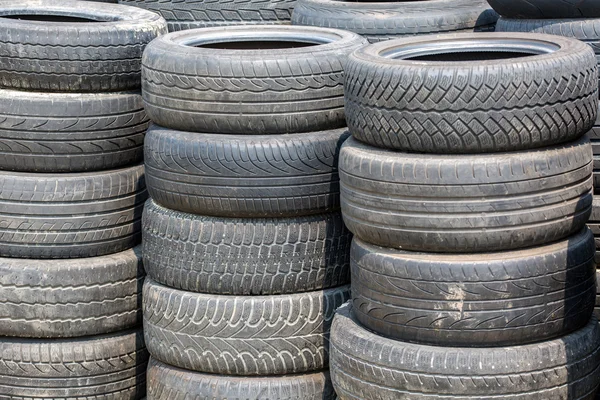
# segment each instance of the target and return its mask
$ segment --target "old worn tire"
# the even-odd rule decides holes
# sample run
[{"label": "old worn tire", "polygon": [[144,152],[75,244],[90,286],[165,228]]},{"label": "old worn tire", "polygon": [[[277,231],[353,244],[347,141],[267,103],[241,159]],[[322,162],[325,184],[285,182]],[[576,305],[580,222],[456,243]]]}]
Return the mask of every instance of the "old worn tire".
[{"label": "old worn tire", "polygon": [[355,316],[367,328],[385,336],[405,341],[442,346],[496,346],[515,345],[547,340],[565,335],[586,325],[593,312],[596,294],[595,241],[588,228],[562,241],[547,245],[519,251],[460,255],[410,252],[383,248],[354,239],[351,255],[352,275],[352,294]]},{"label": "old worn tire", "polygon": [[[161,37],[151,43],[144,52],[142,78],[143,96],[148,114],[152,121],[162,126],[183,131],[235,134],[281,134],[307,132],[345,127],[343,96],[343,65],[349,53],[367,42],[352,32],[310,27],[270,26],[250,27],[238,26],[176,32]],[[309,45],[295,48],[278,48],[281,44],[291,42]],[[250,41],[250,49],[234,49]],[[260,42],[266,42],[264,50],[256,50],[254,46],[261,47]],[[275,49],[269,49],[269,43],[275,43]]]},{"label": "old worn tire", "polygon": [[32,339],[0,338],[0,398],[31,400],[35,399],[120,400],[136,400],[144,397],[146,390],[146,368],[149,357],[144,345],[141,329],[100,336],[95,336],[73,339]]},{"label": "old worn tire", "polygon": [[372,43],[410,35],[441,33],[447,33],[459,31],[472,31],[477,28],[485,30],[492,29],[498,17],[485,0],[439,0],[417,1],[385,2],[330,0],[299,0],[294,9],[292,16],[292,23],[296,25],[308,25],[348,30],[362,35]]},{"label": "old worn tire", "polygon": [[262,219],[231,219],[200,216],[168,210],[149,200],[144,211],[143,226],[143,253],[145,269],[153,280],[168,286],[188,291],[232,295],[267,295],[313,291],[346,284],[350,280],[349,261],[351,234],[344,226],[340,213],[332,213],[305,217]]},{"label": "old worn tire", "polygon": [[186,370],[171,366],[151,358],[149,365],[147,377],[148,385],[148,396],[154,400],[186,400],[191,398],[203,399],[235,400],[242,399],[271,400],[275,399],[280,400],[332,400],[336,398],[328,372],[320,372],[272,377],[241,377],[200,373]]},{"label": "old worn tire", "polygon": [[595,317],[583,328],[568,335],[554,340],[521,346],[481,348],[430,346],[398,341],[374,334],[360,325],[353,316],[349,304],[339,308],[331,329],[331,374],[335,390],[341,400],[359,399],[392,400],[403,398],[414,400],[446,399],[467,400],[491,400],[501,398],[515,400],[556,400],[565,399],[590,400],[594,398],[600,377],[600,326]]},{"label": "old worn tire", "polygon": [[[408,38],[385,42],[362,48],[350,54],[346,69],[345,98],[348,127],[355,139],[380,147],[412,152],[437,153],[479,153],[524,150],[572,141],[585,134],[594,124],[598,111],[597,62],[591,49],[583,43],[572,39],[547,35],[498,34],[478,33]],[[526,57],[513,57],[510,52],[530,55]]]},{"label": "old worn tire", "polygon": [[320,291],[272,296],[224,296],[186,292],[163,286],[146,278],[143,293],[144,332],[148,349],[153,357],[165,363],[189,370],[216,374],[249,376],[294,374],[320,370],[328,366],[329,329],[336,309],[350,298],[349,285]]},{"label": "old worn tire", "polygon": [[141,235],[141,217],[147,194],[145,187],[143,164],[120,169],[98,172],[59,174],[42,174],[0,171],[0,257],[39,258],[74,258],[99,256],[123,251],[138,245]]},{"label": "old worn tire", "polygon": [[501,15],[510,18],[537,19],[562,18],[589,18],[600,17],[600,4],[595,0],[487,0],[493,9]]},{"label": "old worn tire", "polygon": [[391,152],[367,145],[350,138],[343,145],[340,152],[341,206],[346,225],[359,239],[381,246],[417,251],[462,253],[507,250],[538,245],[562,239],[582,229],[590,215],[592,203],[592,156],[589,140],[585,137],[571,143],[532,151],[471,155],[434,155]]},{"label": "old worn tire", "polygon": [[270,24],[280,25],[290,23],[292,11],[297,0],[239,0],[225,1],[211,0],[193,1],[167,0],[118,0],[122,4],[140,7],[161,14],[167,21],[170,32],[200,28],[222,26]]},{"label": "old worn tire", "polygon": [[60,93],[39,93],[11,90],[0,90],[0,170],[31,172],[71,172],[104,170],[133,164],[142,160],[144,135],[148,127],[149,123],[144,111],[140,93],[130,92],[82,94]]},{"label": "old worn tire", "polygon": [[283,217],[316,214],[339,210],[339,178],[337,170],[339,148],[348,135],[345,129],[304,133],[300,134],[256,136],[252,135],[225,135],[184,132],[153,126],[148,132],[144,146],[147,188],[152,199],[167,208],[196,214],[229,217]]}]

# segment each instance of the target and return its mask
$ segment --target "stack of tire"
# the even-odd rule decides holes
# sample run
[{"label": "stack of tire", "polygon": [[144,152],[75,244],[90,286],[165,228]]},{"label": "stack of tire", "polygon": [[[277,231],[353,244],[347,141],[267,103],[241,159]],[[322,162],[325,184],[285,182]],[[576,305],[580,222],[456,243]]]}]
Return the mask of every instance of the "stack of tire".
[{"label": "stack of tire", "polygon": [[141,329],[141,292],[144,276],[138,244],[141,238],[141,214],[146,195],[142,157],[142,142],[148,123],[139,93],[142,51],[147,43],[166,31],[166,22],[156,14],[129,7],[65,0],[60,2],[41,0],[24,2],[0,1],[0,223],[0,399],[140,399],[145,393],[145,369],[148,358]]},{"label": "stack of tire", "polygon": [[600,382],[600,326],[593,314],[596,281],[594,236],[585,225],[592,207],[592,154],[589,139],[584,136],[597,118],[598,97],[596,60],[589,46],[573,39],[547,35],[477,33],[444,35],[381,42],[355,51],[347,62],[345,92],[348,127],[352,135],[340,150],[341,205],[344,221],[354,235],[351,253],[352,301],[338,310],[331,329],[330,363],[334,387],[340,399],[523,399],[531,400],[592,399]]},{"label": "stack of tire", "polygon": [[148,372],[148,400],[181,400],[191,398],[252,399],[332,399],[335,395],[327,372],[329,329],[336,309],[348,300],[350,232],[345,229],[339,210],[338,150],[347,136],[343,108],[343,65],[349,53],[367,42],[351,32],[306,27],[240,26],[180,31],[158,38],[147,47],[142,61],[142,90],[147,113],[153,122],[145,141],[145,162],[149,199],[143,217],[143,259],[148,276],[144,285],[143,306],[145,339],[152,358]]},{"label": "stack of tire", "polygon": [[493,31],[498,16],[489,6],[486,0],[432,0],[384,1],[380,2],[367,0],[358,1],[340,0],[298,0],[292,15],[292,24],[334,28],[348,30],[359,34],[368,39],[371,43],[411,35],[433,34],[481,31]]}]

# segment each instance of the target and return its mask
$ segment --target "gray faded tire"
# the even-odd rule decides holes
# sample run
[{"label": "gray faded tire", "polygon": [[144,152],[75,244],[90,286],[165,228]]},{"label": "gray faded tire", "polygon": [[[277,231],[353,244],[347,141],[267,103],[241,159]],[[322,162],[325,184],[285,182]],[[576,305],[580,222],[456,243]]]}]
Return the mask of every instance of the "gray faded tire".
[{"label": "gray faded tire", "polygon": [[146,278],[143,293],[144,332],[148,350],[154,358],[168,364],[189,370],[216,374],[249,376],[294,374],[321,370],[327,367],[329,355],[329,330],[336,309],[350,298],[350,285],[320,291],[274,296],[224,296],[186,292],[164,286]]},{"label": "gray faded tire", "polygon": [[500,15],[511,18],[536,19],[565,18],[589,18],[600,17],[600,3],[596,0],[488,0],[489,3]]},{"label": "gray faded tire", "polygon": [[492,29],[498,17],[485,0],[441,0],[385,2],[330,0],[299,0],[294,9],[292,16],[292,24],[316,26],[348,30],[362,35],[372,43],[400,37],[423,34],[446,33],[479,29],[488,30]]},{"label": "gray faded tire", "polygon": [[149,200],[145,208],[142,229],[144,266],[152,279],[167,286],[189,291],[218,294],[237,295],[266,295],[312,291],[347,284],[350,278],[349,257],[351,234],[344,226],[340,213],[334,213],[303,217],[263,219],[231,219],[200,216],[168,210]]},{"label": "gray faded tire", "polygon": [[71,260],[40,260],[5,258],[0,258],[0,336],[51,338],[86,336],[109,333],[134,327],[142,322],[141,305],[142,286],[145,273],[142,266],[141,247],[119,253],[105,256]]},{"label": "gray faded tire", "polygon": [[413,344],[379,336],[360,326],[353,316],[349,304],[339,308],[331,329],[331,373],[334,386],[339,398],[343,400],[357,399],[392,400],[403,398],[414,400],[448,399],[465,400],[490,400],[500,398],[514,400],[593,400],[600,380],[600,326],[595,317],[583,328],[561,338],[533,344],[508,347],[474,348],[432,346]]},{"label": "gray faded tire", "polygon": [[350,138],[343,144],[340,154],[341,203],[344,220],[349,230],[366,242],[382,246],[417,251],[461,253],[506,250],[533,246],[559,240],[581,230],[590,216],[592,203],[592,155],[589,140],[585,137],[571,143],[532,151],[471,155],[434,155],[391,152],[367,145]]},{"label": "gray faded tire", "polygon": [[138,244],[141,236],[141,218],[146,195],[143,164],[131,167],[99,172],[60,174],[41,174],[0,171],[0,257],[37,258],[68,258],[91,257],[115,253],[131,248]]},{"label": "gray faded tire", "polygon": [[350,54],[346,69],[345,94],[346,113],[349,130],[356,139],[380,147],[412,152],[435,153],[479,153],[520,150],[543,147],[577,139],[591,129],[596,120],[598,108],[597,61],[589,46],[571,38],[543,35],[476,33],[416,37],[384,42],[362,48]]},{"label": "gray faded tire", "polygon": [[130,92],[82,94],[60,93],[38,93],[10,90],[0,90],[0,170],[7,170],[29,172],[67,172],[92,171],[116,168],[142,161],[144,136],[149,124],[144,109],[140,93]]},{"label": "gray faded tire", "polygon": [[143,97],[150,120],[162,126],[185,131],[236,134],[279,134],[308,132],[345,127],[343,96],[343,66],[349,53],[367,42],[352,32],[311,27],[267,26],[246,27],[238,26],[176,32],[160,37],[148,46],[143,56],[142,79]]},{"label": "gray faded tire", "polygon": [[152,40],[167,31],[166,22],[157,14],[134,7],[70,0],[37,0],[30,2],[17,2],[10,0],[0,0],[0,86],[31,91],[60,91],[93,92],[126,90],[140,88],[141,59],[144,48]]},{"label": "gray faded tire", "polygon": [[552,244],[519,251],[460,255],[410,252],[383,248],[355,239],[351,251],[353,307],[355,316],[365,327],[382,335],[404,341],[441,346],[499,346],[523,344],[551,339],[565,335],[586,325],[593,313],[596,294],[595,242],[591,230],[586,229],[562,241]]},{"label": "gray faded tire", "polygon": [[328,372],[321,372],[271,377],[241,377],[200,373],[173,367],[151,358],[147,374],[148,388],[147,386],[149,400],[174,400],[201,399],[236,400],[243,399],[266,400],[332,400],[336,398]]},{"label": "gray faded tire", "polygon": [[296,0],[235,0],[229,1],[209,0],[193,1],[167,0],[118,0],[122,4],[135,6],[159,13],[167,20],[170,31],[175,31],[209,27],[240,25],[273,24],[277,25],[290,23],[291,16]]},{"label": "gray faded tire", "polygon": [[0,399],[12,400],[62,399],[67,400],[138,400],[146,395],[146,369],[149,356],[144,345],[142,329],[120,332],[115,334],[71,339],[32,339],[0,338]]},{"label": "gray faded tire", "polygon": [[339,210],[339,178],[337,170],[339,147],[349,135],[345,129],[286,135],[224,135],[184,132],[153,126],[148,132],[144,145],[146,176],[148,191],[153,200],[167,208],[196,214],[229,217],[281,217],[316,214]]}]

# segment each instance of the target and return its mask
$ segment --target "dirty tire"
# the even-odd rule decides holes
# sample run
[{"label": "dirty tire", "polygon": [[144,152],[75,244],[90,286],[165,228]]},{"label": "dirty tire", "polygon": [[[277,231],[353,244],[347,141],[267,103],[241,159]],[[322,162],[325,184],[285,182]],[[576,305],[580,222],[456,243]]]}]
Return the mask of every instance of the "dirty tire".
[{"label": "dirty tire", "polygon": [[0,399],[71,399],[94,400],[98,399],[115,400],[136,400],[142,398],[146,391],[146,369],[149,356],[144,346],[141,329],[100,336],[95,336],[73,339],[32,339],[0,338],[0,353],[2,357],[0,364]]},{"label": "dirty tire", "polygon": [[350,280],[349,257],[351,234],[344,226],[340,213],[332,213],[306,217],[263,219],[231,219],[200,216],[169,210],[149,201],[145,209],[142,228],[144,267],[152,279],[167,286],[187,291],[231,295],[267,295],[313,291],[346,284]]},{"label": "dirty tire", "polygon": [[0,90],[0,170],[31,172],[72,172],[106,170],[133,164],[142,160],[144,135],[150,123],[144,111],[140,93],[130,92],[82,94],[60,93],[36,93],[11,90]]},{"label": "dirty tire", "polygon": [[155,201],[167,208],[196,214],[229,217],[280,217],[306,215],[335,211],[339,209],[339,178],[337,170],[339,149],[344,140],[349,136],[345,129],[286,135],[224,135],[184,132],[153,126],[149,131],[144,145],[146,178],[149,194]]},{"label": "dirty tire", "polygon": [[189,370],[216,374],[249,376],[294,374],[320,370],[328,366],[329,329],[336,309],[350,298],[349,285],[321,291],[275,296],[223,296],[186,292],[166,287],[147,279],[144,285],[143,296],[144,332],[147,346],[153,357],[167,364]]},{"label": "dirty tire", "polygon": [[[176,32],[160,37],[148,46],[143,58],[142,85],[146,110],[151,120],[161,126],[185,131],[236,134],[279,134],[308,132],[345,127],[343,96],[343,65],[350,52],[367,42],[354,33],[328,29],[308,27],[272,26],[250,27],[238,26]],[[202,47],[213,43],[241,43],[248,40],[248,35],[258,41],[293,42],[303,41],[312,45],[304,47],[264,50],[243,50]],[[193,47],[184,43],[193,43]]]},{"label": "dirty tire", "polygon": [[360,326],[353,316],[349,304],[339,309],[333,323],[331,334],[331,373],[334,387],[341,400],[358,399],[389,400],[404,398],[419,400],[442,398],[491,400],[501,397],[513,400],[549,400],[568,399],[589,400],[594,398],[600,376],[600,326],[595,317],[583,328],[559,339],[521,346],[484,348],[444,347],[421,345],[394,340],[377,335]]},{"label": "dirty tire", "polygon": [[382,335],[404,341],[441,346],[501,346],[523,344],[551,339],[565,335],[586,325],[593,312],[596,294],[595,242],[592,233],[587,228],[579,233],[554,244],[519,251],[460,255],[408,252],[383,248],[355,239],[351,253],[353,310],[358,320],[367,328]]},{"label": "dirty tire", "polygon": [[[591,129],[596,119],[598,110],[597,61],[588,45],[569,38],[541,35],[506,34],[501,37],[495,34],[476,33],[440,36],[407,38],[377,44],[359,49],[350,55],[346,69],[345,98],[348,127],[353,136],[360,141],[379,147],[412,152],[433,153],[479,153],[522,150],[543,147],[575,140]],[[416,46],[437,46],[449,52],[436,56],[442,58],[465,51],[465,41],[491,41],[496,48],[511,50],[520,40],[540,51],[546,51],[554,46],[558,47],[547,54],[487,61],[454,62],[436,60],[406,59],[409,53],[395,57],[382,56],[391,52],[408,52]],[[533,50],[521,50],[525,53],[533,55]]]},{"label": "dirty tire", "polygon": [[353,138],[348,139],[341,148],[339,169],[341,182],[341,198],[342,212],[347,228],[365,242],[382,246],[417,251],[461,253],[506,250],[534,246],[562,239],[581,230],[590,216],[592,203],[592,155],[589,140],[584,137],[573,143],[531,151],[493,154],[467,155],[440,155],[401,153],[382,150],[359,142]]},{"label": "dirty tire", "polygon": [[321,372],[273,377],[240,377],[199,373],[173,367],[151,358],[148,370],[148,395],[155,400],[185,400],[190,398],[205,399],[217,398],[221,400],[253,399],[260,400],[295,400],[299,399],[308,400],[332,400],[336,398],[328,372]]},{"label": "dirty tire", "polygon": [[[32,91],[95,92],[126,90],[140,88],[141,59],[144,48],[150,41],[167,31],[166,22],[159,15],[138,8],[71,0],[40,0],[30,3],[0,0],[0,87]],[[15,18],[23,15],[39,17],[46,14],[46,20],[20,20]],[[64,21],[65,17],[85,20],[76,22]],[[46,22],[48,15],[59,19],[50,23]]]},{"label": "dirty tire", "polygon": [[595,0],[487,0],[496,12],[505,17],[513,18],[534,19],[569,18],[594,18],[600,17],[600,4]]},{"label": "dirty tire", "polygon": [[498,17],[485,0],[437,0],[393,2],[358,2],[334,0],[299,0],[292,15],[292,24],[297,25],[305,25],[341,29],[351,31],[362,35],[372,43],[402,37],[422,34],[445,33],[473,30],[478,27],[488,29],[492,28]]},{"label": "dirty tire", "polygon": [[143,164],[131,167],[101,172],[62,174],[40,174],[0,171],[0,248],[0,257],[37,258],[69,258],[92,257],[115,253],[134,247],[141,239],[141,217],[147,194],[145,187]]}]

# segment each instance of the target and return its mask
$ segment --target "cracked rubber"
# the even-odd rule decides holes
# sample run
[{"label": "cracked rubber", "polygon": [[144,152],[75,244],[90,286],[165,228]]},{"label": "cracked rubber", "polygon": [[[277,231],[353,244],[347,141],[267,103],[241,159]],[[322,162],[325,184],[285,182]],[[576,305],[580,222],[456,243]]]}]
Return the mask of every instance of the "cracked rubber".
[{"label": "cracked rubber", "polygon": [[142,229],[144,266],[149,276],[159,283],[182,290],[216,294],[239,295],[260,295],[305,292],[347,284],[350,278],[349,255],[352,234],[344,227],[340,213],[334,213],[303,217],[264,219],[232,219],[200,216],[168,210],[149,200],[145,208]]},{"label": "cracked rubber", "polygon": [[143,205],[148,196],[145,188],[143,164],[130,167],[100,172],[53,174],[42,174],[0,171],[0,257],[35,258],[69,258],[92,257],[115,253],[134,247],[140,240]]},{"label": "cracked rubber", "polygon": [[[270,26],[252,27],[238,26],[176,32],[160,37],[148,46],[143,56],[142,79],[143,96],[147,112],[151,120],[161,126],[184,131],[235,134],[282,134],[318,131],[345,127],[343,96],[343,65],[350,52],[366,43],[365,39],[351,32],[311,27]],[[238,45],[250,39],[279,43],[288,41],[309,43],[306,47],[255,50],[251,49],[242,50],[204,47],[207,43],[231,43]]]},{"label": "cracked rubber", "polygon": [[560,337],[586,325],[593,312],[596,295],[595,241],[591,231],[587,228],[561,242],[519,251],[460,255],[408,252],[383,248],[355,239],[351,253],[353,310],[358,320],[367,328],[384,336],[410,342],[440,346],[486,347],[524,344]]},{"label": "cracked rubber", "polygon": [[[0,87],[31,91],[98,92],[137,89],[140,85],[141,59],[145,46],[155,38],[167,31],[166,21],[157,14],[134,7],[69,0],[38,0],[26,3],[9,0],[0,0]],[[83,18],[94,22],[52,22],[6,18],[19,15],[38,16],[44,15]]]},{"label": "cracked rubber", "polygon": [[566,18],[595,18],[600,17],[600,4],[595,0],[487,0],[493,9],[501,15],[510,18],[535,19]]},{"label": "cracked rubber", "polygon": [[148,279],[144,283],[143,298],[144,333],[148,350],[154,358],[170,365],[194,371],[216,374],[250,376],[291,374],[322,370],[328,366],[329,330],[336,309],[350,298],[350,285],[320,291],[274,296],[223,296],[186,292],[163,286]]},{"label": "cracked rubber", "polygon": [[462,253],[507,250],[539,245],[562,239],[581,230],[590,216],[592,203],[592,154],[589,140],[585,137],[568,144],[529,151],[473,155],[438,155],[392,152],[367,145],[350,138],[342,145],[339,165],[342,213],[347,227],[357,237],[369,243],[387,247],[416,251]]},{"label": "cracked rubber", "polygon": [[240,377],[200,373],[173,367],[151,358],[148,370],[148,396],[154,400],[186,400],[191,398],[202,399],[235,400],[243,399],[266,400],[335,400],[336,398],[328,372],[320,372],[272,377]]},{"label": "cracked rubber", "polygon": [[[588,45],[570,38],[543,35],[503,34],[476,33],[439,36],[425,36],[380,43],[359,49],[350,55],[346,68],[345,97],[347,121],[350,132],[357,140],[380,147],[412,152],[448,154],[453,153],[485,153],[539,148],[575,140],[592,128],[596,119],[598,107],[597,61]],[[460,62],[394,58],[384,54],[416,47],[448,43],[448,54],[457,54],[465,49],[464,41],[478,40],[495,40],[494,47],[510,49],[513,41],[525,40],[545,48],[560,47],[548,53],[524,57]]]}]

